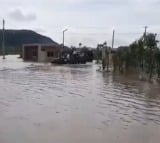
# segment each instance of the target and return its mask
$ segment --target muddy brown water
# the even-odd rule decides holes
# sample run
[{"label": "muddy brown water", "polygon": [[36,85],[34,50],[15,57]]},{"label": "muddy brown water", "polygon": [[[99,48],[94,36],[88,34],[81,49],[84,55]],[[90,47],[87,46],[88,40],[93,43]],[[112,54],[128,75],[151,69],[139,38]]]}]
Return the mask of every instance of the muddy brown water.
[{"label": "muddy brown water", "polygon": [[21,59],[17,59],[17,56],[8,56],[4,62],[0,56],[0,143],[160,143],[160,85],[155,85],[139,81],[135,78],[127,76],[121,76],[116,74],[96,72],[98,66],[94,64],[80,65],[74,65],[56,66],[48,64],[28,63],[23,62]]}]

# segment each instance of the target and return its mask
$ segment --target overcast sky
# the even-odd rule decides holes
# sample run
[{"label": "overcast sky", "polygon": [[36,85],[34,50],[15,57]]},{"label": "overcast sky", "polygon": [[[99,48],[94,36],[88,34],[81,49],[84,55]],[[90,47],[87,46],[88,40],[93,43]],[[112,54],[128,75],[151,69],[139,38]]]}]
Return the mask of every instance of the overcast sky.
[{"label": "overcast sky", "polygon": [[6,22],[6,29],[30,29],[50,37],[55,41],[62,43],[62,30],[66,28],[69,30],[65,34],[65,42],[68,46],[72,45],[76,45],[80,42],[84,45],[92,46],[96,47],[97,43],[102,43],[107,40],[108,45],[111,45],[112,31],[114,29],[116,30],[115,39],[115,46],[122,45],[126,45],[130,43],[135,39],[139,37],[143,33],[145,24],[148,26],[148,31],[151,32],[160,33],[160,0],[0,0],[0,19],[5,18]]}]

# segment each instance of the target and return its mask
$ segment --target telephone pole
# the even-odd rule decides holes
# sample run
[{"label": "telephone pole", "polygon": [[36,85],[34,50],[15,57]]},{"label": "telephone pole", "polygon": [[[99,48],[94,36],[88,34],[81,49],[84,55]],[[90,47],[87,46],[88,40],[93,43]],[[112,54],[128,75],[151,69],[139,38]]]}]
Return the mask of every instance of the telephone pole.
[{"label": "telephone pole", "polygon": [[145,34],[146,36],[147,28],[149,27],[145,26]]},{"label": "telephone pole", "polygon": [[3,18],[3,25],[2,38],[2,49],[3,59],[5,59],[5,20]]},{"label": "telephone pole", "polygon": [[115,34],[115,30],[113,30],[112,41],[112,50],[114,46],[114,40]]},{"label": "telephone pole", "polygon": [[67,30],[68,32],[68,29],[64,29],[66,30],[63,30],[63,50],[65,46],[64,43],[64,35]]},{"label": "telephone pole", "polygon": [[145,26],[144,29],[145,27],[144,38],[144,44],[146,44],[146,40],[147,28],[149,27]]}]

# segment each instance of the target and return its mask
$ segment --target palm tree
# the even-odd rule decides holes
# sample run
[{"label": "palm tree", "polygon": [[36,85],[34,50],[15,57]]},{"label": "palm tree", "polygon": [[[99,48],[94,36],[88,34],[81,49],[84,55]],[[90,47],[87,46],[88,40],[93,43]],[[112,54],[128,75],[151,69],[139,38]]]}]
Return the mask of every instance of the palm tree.
[{"label": "palm tree", "polygon": [[83,43],[79,43],[79,48],[81,48],[82,44]]}]

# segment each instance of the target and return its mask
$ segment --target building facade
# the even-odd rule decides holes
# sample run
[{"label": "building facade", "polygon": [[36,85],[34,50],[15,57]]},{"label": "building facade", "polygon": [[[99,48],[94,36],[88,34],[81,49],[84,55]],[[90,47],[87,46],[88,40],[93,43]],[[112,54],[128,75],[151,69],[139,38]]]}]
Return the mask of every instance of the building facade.
[{"label": "building facade", "polygon": [[24,61],[28,61],[41,62],[50,62],[54,60],[55,59],[59,58],[61,51],[61,46],[54,44],[55,45],[39,44],[27,44],[23,45],[22,53],[22,57]]}]

